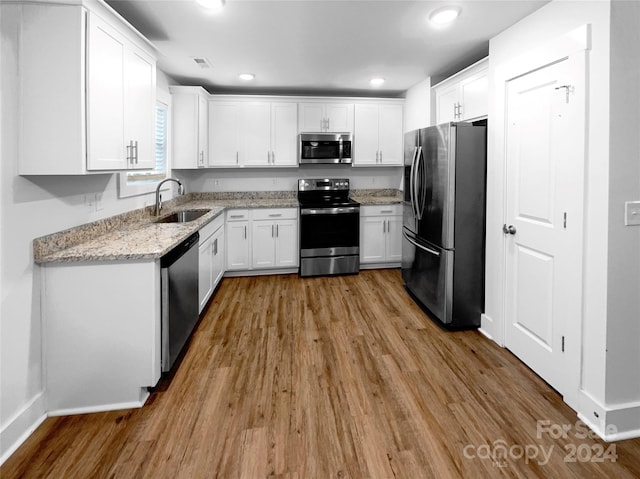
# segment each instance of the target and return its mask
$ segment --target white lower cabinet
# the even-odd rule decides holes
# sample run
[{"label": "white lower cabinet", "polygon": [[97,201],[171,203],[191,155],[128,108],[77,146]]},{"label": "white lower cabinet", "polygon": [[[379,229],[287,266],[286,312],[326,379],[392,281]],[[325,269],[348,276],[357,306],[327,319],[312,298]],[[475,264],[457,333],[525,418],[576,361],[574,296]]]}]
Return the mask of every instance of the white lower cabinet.
[{"label": "white lower cabinet", "polygon": [[298,266],[298,231],[297,208],[283,208],[281,209],[257,209],[252,211],[252,239],[253,243],[252,254],[252,267],[256,269],[261,268],[282,268]]},{"label": "white lower cabinet", "polygon": [[224,273],[225,261],[224,235],[225,231],[223,216],[219,216],[200,230],[199,253],[199,280],[198,284],[199,298],[199,313],[203,310]]},{"label": "white lower cabinet", "polygon": [[241,271],[264,270],[297,268],[299,263],[298,234],[298,208],[273,208],[239,209],[227,211],[226,236],[227,272]]},{"label": "white lower cabinet", "polygon": [[52,415],[76,414],[142,406],[149,394],[148,388],[156,385],[161,375],[161,333],[160,260],[126,261],[47,264],[42,267],[42,307],[48,412]]},{"label": "white lower cabinet", "polygon": [[400,263],[402,258],[402,239],[401,235],[402,225],[402,205],[392,205],[362,206],[360,218],[360,264],[384,264],[395,265]]},{"label": "white lower cabinet", "polygon": [[250,243],[249,232],[249,213],[247,209],[232,209],[227,211],[226,218],[226,249],[227,265],[226,269],[229,271],[240,270],[246,270],[250,268],[249,251]]}]

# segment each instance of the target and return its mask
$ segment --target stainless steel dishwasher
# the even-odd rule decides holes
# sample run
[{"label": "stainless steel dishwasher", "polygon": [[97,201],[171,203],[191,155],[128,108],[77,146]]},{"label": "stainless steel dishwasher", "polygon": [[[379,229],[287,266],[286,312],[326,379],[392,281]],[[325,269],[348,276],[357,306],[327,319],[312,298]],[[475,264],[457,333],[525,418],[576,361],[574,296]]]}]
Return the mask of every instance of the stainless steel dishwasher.
[{"label": "stainless steel dishwasher", "polygon": [[198,248],[199,234],[196,232],[161,258],[161,309],[162,327],[161,331],[162,351],[162,371],[165,372],[170,370],[190,336],[198,320],[198,308],[199,304],[198,291]]}]

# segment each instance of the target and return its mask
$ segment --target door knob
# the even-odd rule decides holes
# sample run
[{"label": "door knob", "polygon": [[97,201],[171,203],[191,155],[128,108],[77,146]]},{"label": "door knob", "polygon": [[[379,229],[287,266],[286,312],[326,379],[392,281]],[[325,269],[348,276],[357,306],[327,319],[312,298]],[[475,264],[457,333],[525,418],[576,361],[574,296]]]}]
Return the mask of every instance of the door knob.
[{"label": "door knob", "polygon": [[509,234],[514,235],[516,234],[516,230],[515,226],[511,225],[507,226],[508,225],[504,224],[502,229],[504,234]]}]

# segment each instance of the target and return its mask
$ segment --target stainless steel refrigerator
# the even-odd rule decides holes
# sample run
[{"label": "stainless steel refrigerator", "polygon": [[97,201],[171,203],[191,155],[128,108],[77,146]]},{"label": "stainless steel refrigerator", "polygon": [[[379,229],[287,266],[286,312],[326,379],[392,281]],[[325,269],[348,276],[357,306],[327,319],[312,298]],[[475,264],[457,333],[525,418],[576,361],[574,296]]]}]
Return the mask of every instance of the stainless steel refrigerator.
[{"label": "stainless steel refrigerator", "polygon": [[465,329],[479,327],[484,305],[485,188],[486,182],[486,126],[481,124],[461,123],[447,123],[406,133],[404,141],[404,181],[402,275],[405,286],[417,302],[427,309],[430,316],[451,329]]}]

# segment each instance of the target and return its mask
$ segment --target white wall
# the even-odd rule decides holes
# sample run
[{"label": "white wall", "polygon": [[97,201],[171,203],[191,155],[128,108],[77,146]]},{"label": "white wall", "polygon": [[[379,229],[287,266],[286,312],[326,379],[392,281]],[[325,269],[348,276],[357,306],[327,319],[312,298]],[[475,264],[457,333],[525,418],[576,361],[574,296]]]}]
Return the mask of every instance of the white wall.
[{"label": "white wall", "polygon": [[429,77],[409,88],[406,93],[404,110],[405,114],[405,132],[411,131],[417,129],[431,126],[431,78]]},{"label": "white wall", "polygon": [[[116,174],[75,177],[21,177],[17,175],[17,119],[16,36],[17,20],[11,15],[16,7],[3,5],[1,11],[1,55],[0,64],[1,100],[0,225],[1,302],[0,311],[0,461],[4,459],[19,439],[30,431],[33,426],[45,413],[46,402],[43,394],[40,315],[39,302],[39,268],[33,264],[32,240],[37,237],[144,206],[152,201],[152,196],[118,199]],[[85,205],[85,196],[93,197],[97,193],[103,196],[100,210]],[[166,79],[158,73],[158,83],[166,88]]]},{"label": "white wall", "polygon": [[[638,80],[622,76],[628,56],[638,52],[637,35],[638,28],[637,5],[628,8],[624,14],[613,16],[614,24],[610,25],[610,0],[586,1],[554,0],[491,40],[490,45],[490,97],[488,153],[486,316],[482,326],[501,344],[505,317],[503,317],[504,285],[503,246],[504,164],[498,160],[504,139],[504,132],[495,120],[503,117],[500,105],[504,105],[504,86],[496,84],[496,70],[510,61],[585,24],[591,25],[591,49],[588,54],[587,75],[588,86],[585,178],[582,343],[582,365],[579,390],[569,394],[579,399],[572,406],[601,433],[605,432],[606,416],[624,402],[629,407],[616,416],[619,428],[640,435],[640,388],[638,378],[638,320],[640,313],[638,306],[638,233],[627,227],[623,232],[620,224],[623,200],[638,198],[638,130],[637,109],[630,106],[638,103]],[[617,129],[626,121],[631,121],[632,133]],[[616,31],[623,23],[630,32],[623,34]],[[623,50],[611,55],[611,46]],[[634,38],[637,44],[631,46],[626,43]],[[610,60],[614,66],[610,79]],[[613,91],[628,84],[624,90]],[[634,414],[639,420],[629,420]]]},{"label": "white wall", "polygon": [[265,169],[218,169],[196,170],[173,170],[173,176],[185,181],[187,192],[272,191],[297,191],[297,179],[302,178],[328,178],[339,177],[350,178],[350,189],[382,189],[386,188],[399,189],[402,177],[402,167],[370,168],[360,168],[343,165],[310,165],[297,168]]},{"label": "white wall", "polygon": [[[607,352],[605,393],[607,404],[617,405],[640,400],[640,317],[640,226],[624,226],[624,201],[640,201],[640,2],[619,1],[612,1],[611,16],[612,21],[611,36],[610,112],[611,116],[609,167],[609,225],[608,278],[607,333],[606,346]],[[625,370],[630,374],[620,374]]]}]

